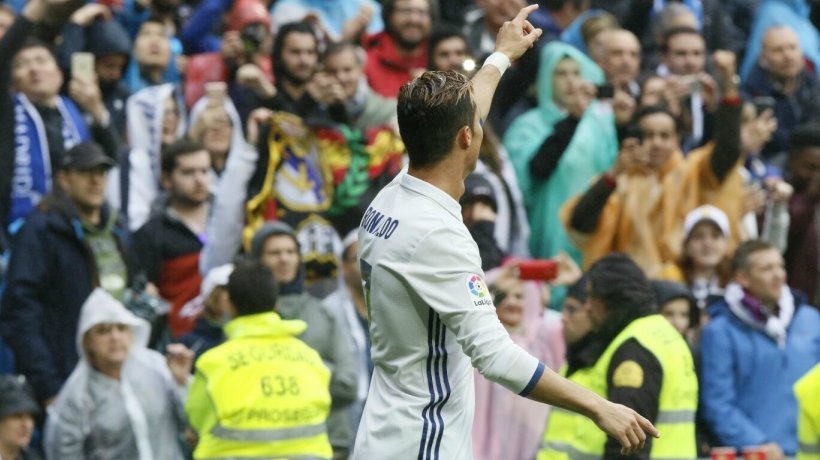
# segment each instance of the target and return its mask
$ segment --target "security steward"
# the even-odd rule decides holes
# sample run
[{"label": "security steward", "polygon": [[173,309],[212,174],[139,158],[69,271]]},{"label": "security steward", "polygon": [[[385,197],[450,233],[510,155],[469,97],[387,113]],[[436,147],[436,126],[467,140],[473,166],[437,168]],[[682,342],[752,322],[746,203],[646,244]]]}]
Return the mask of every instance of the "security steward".
[{"label": "security steward", "polygon": [[575,414],[554,407],[551,411],[537,460],[565,459],[582,460],[621,458],[640,459],[696,459],[695,416],[698,399],[697,379],[692,356],[684,339],[665,318],[656,313],[654,294],[650,283],[641,270],[627,255],[611,254],[597,261],[588,271],[589,297],[585,306],[594,332],[584,348],[587,366],[573,371],[568,378],[615,402],[630,407],[652,422],[662,435],[657,439],[647,439],[644,449],[631,456],[622,456],[619,444],[596,427],[593,422]]},{"label": "security steward", "polygon": [[189,392],[186,408],[190,423],[199,438],[194,454],[195,459],[237,458],[250,459],[308,458],[331,459],[332,451],[327,434],[326,420],[330,410],[331,400],[329,392],[330,373],[317,353],[296,337],[308,327],[303,321],[284,321],[273,310],[277,297],[276,283],[270,270],[258,262],[246,262],[237,266],[231,275],[227,286],[233,319],[224,326],[228,341],[201,355],[196,364],[196,374]]},{"label": "security steward", "polygon": [[798,449],[797,460],[820,460],[820,362],[795,384],[794,391],[799,404],[798,427]]}]

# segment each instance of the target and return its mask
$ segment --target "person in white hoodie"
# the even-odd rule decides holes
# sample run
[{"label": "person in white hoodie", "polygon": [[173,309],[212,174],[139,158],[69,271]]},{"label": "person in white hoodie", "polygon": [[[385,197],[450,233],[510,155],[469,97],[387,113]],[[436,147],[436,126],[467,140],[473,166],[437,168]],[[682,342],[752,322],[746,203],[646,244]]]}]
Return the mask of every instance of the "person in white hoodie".
[{"label": "person in white hoodie", "polygon": [[73,460],[89,460],[117,458],[139,460],[183,460],[184,456],[180,438],[186,425],[183,407],[194,354],[182,344],[169,345],[167,361],[161,354],[146,348],[151,326],[136,317],[119,302],[101,289],[95,289],[83,305],[77,333],[77,344],[81,360],[61,390],[55,403],[49,407],[45,433],[45,450],[48,459]]},{"label": "person in white hoodie", "polygon": [[168,83],[144,88],[131,96],[126,103],[127,125],[127,134],[130,150],[122,170],[112,171],[107,191],[108,201],[127,215],[129,229],[136,231],[149,219],[152,205],[161,191],[160,172],[160,154],[163,145],[170,144],[184,136],[186,132],[186,111],[179,92],[173,84]]},{"label": "person in white hoodie", "polygon": [[248,147],[243,132],[239,113],[230,98],[225,94],[217,92],[213,94],[207,94],[196,102],[190,111],[188,137],[192,140],[201,144],[210,153],[212,162],[212,192],[216,190],[227,164],[227,159],[233,154]]}]

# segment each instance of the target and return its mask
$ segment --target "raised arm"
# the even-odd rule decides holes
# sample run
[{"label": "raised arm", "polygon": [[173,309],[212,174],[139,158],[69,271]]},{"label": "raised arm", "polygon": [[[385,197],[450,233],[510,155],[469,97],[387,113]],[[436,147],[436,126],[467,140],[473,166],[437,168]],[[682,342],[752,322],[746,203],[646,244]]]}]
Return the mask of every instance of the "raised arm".
[{"label": "raised arm", "polygon": [[523,53],[533,46],[542,34],[542,30],[534,27],[527,19],[528,15],[537,9],[539,5],[531,5],[519,11],[517,16],[510,21],[505,22],[497,34],[495,52],[485,61],[485,65],[480,69],[472,79],[474,87],[475,99],[481,120],[486,120],[495,91],[503,73],[509,66],[511,61],[518,59]]},{"label": "raised arm", "polygon": [[742,103],[735,78],[736,66],[734,53],[727,51],[716,51],[713,58],[723,92],[718,111],[718,123],[715,138],[715,146],[711,161],[711,167],[718,180],[722,182],[732,170],[737,163],[741,153],[740,128]]}]

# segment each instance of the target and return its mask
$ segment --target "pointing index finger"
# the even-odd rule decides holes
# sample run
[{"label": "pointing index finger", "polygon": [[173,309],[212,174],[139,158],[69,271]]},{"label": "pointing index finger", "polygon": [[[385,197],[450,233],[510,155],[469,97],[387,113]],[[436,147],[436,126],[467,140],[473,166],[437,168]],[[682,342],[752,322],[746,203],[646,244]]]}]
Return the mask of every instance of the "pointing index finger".
[{"label": "pointing index finger", "polygon": [[648,434],[655,438],[660,438],[660,433],[649,420],[639,415],[638,416],[638,422],[642,429]]},{"label": "pointing index finger", "polygon": [[527,19],[528,15],[538,9],[538,4],[533,4],[521,9],[514,19],[511,21],[517,23],[521,23]]}]

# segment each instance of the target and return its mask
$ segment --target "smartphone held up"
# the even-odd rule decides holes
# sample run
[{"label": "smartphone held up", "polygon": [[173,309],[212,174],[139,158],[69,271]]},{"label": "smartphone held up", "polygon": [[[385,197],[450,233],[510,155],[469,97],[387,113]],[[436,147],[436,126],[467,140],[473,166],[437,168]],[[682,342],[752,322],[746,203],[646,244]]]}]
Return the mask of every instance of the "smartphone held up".
[{"label": "smartphone held up", "polygon": [[518,278],[522,280],[543,281],[550,281],[555,279],[558,274],[558,263],[556,260],[548,259],[521,260],[517,265],[517,272]]},{"label": "smartphone held up", "polygon": [[95,69],[95,58],[94,54],[87,52],[76,52],[71,54],[71,73],[72,77],[87,83],[90,83],[94,81]]}]

